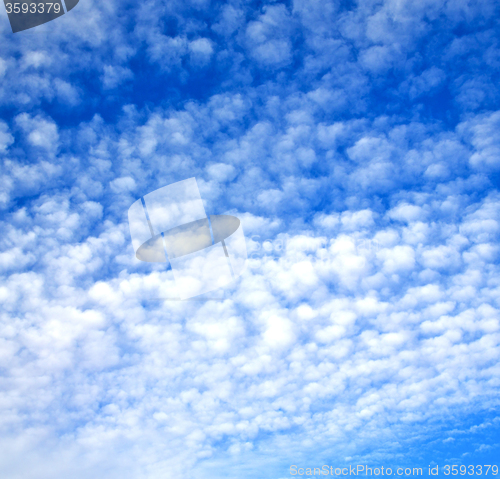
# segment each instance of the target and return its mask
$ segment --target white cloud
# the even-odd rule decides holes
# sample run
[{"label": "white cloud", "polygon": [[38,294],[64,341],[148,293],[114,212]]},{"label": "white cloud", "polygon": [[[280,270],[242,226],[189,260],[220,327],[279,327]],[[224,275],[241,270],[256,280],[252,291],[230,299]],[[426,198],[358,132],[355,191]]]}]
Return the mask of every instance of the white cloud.
[{"label": "white cloud", "polygon": [[336,228],[340,222],[340,214],[330,214],[318,213],[315,215],[314,222],[315,226],[331,230]]},{"label": "white cloud", "polygon": [[217,163],[207,167],[207,171],[210,177],[220,182],[230,181],[235,178],[236,172],[235,168],[231,165],[226,164],[222,163]]},{"label": "white cloud", "polygon": [[191,62],[197,65],[203,65],[207,64],[210,60],[214,51],[212,43],[209,39],[205,38],[200,38],[190,42],[188,47],[191,53]]},{"label": "white cloud", "polygon": [[500,112],[494,112],[489,114],[480,116],[471,121],[463,122],[459,127],[459,131],[463,131],[469,138],[475,150],[470,157],[470,162],[473,167],[478,168],[487,168],[497,170],[500,166],[500,142],[497,134],[500,123]]},{"label": "white cloud", "polygon": [[421,95],[431,92],[441,86],[445,80],[446,76],[444,71],[436,67],[432,67],[422,73],[418,77],[412,78],[409,82],[409,95],[411,99],[415,99]]},{"label": "white cloud", "polygon": [[26,136],[28,143],[34,146],[43,148],[49,152],[54,152],[58,149],[59,143],[59,137],[57,125],[53,122],[45,119],[39,116],[33,118],[24,112],[16,117],[16,124],[22,129]]},{"label": "white cloud", "polygon": [[243,24],[244,20],[244,13],[242,10],[235,8],[235,5],[226,4],[222,6],[222,10],[219,21],[212,26],[212,29],[218,33],[227,36],[231,35]]},{"label": "white cloud", "polygon": [[415,205],[411,205],[406,203],[403,203],[390,210],[387,214],[391,219],[408,222],[408,223],[424,219],[426,215],[425,210],[421,207]]},{"label": "white cloud", "polygon": [[389,47],[383,46],[373,46],[363,52],[361,58],[361,64],[370,71],[376,73],[384,73],[392,67],[393,61],[393,57],[394,53]]},{"label": "white cloud", "polygon": [[0,58],[0,78],[4,76],[7,69],[7,62],[2,58]]},{"label": "white cloud", "polygon": [[53,58],[51,56],[48,52],[41,50],[36,51],[29,51],[24,54],[22,60],[22,68],[26,69],[31,67],[36,68],[49,65],[53,62]]},{"label": "white cloud", "polygon": [[403,246],[399,245],[392,248],[383,248],[376,254],[383,262],[383,270],[390,274],[412,270],[415,264],[415,251],[409,246]]},{"label": "white cloud", "polygon": [[59,79],[55,79],[54,83],[57,93],[61,103],[66,104],[71,106],[75,106],[81,102],[81,94],[78,89],[74,87],[69,83]]},{"label": "white cloud", "polygon": [[4,121],[0,122],[0,152],[5,152],[9,146],[13,143],[14,143],[14,139],[12,135],[9,131],[9,127]]},{"label": "white cloud", "polygon": [[132,71],[128,68],[118,66],[106,65],[104,67],[104,72],[102,76],[102,81],[104,89],[113,89],[119,86],[124,82],[133,79],[133,75]]},{"label": "white cloud", "polygon": [[137,185],[134,179],[130,177],[123,177],[113,180],[110,184],[110,186],[113,191],[117,193],[122,192],[129,191],[131,192],[135,190]]},{"label": "white cloud", "polygon": [[[475,65],[496,65],[493,34],[487,31],[454,41],[450,32],[466,17],[471,28],[481,25],[490,7],[438,2],[366,2],[350,8],[330,2],[294,2],[292,10],[274,3],[257,12],[242,4],[223,4],[213,13],[206,2],[148,2],[125,8],[112,1],[101,4],[85,1],[40,39],[6,36],[0,100],[15,119],[0,123],[2,234],[0,241],[0,361],[7,379],[2,397],[0,469],[14,478],[118,478],[219,477],[221,469],[236,477],[257,477],[295,457],[318,457],[325,448],[345,457],[395,460],[422,443],[422,434],[434,434],[434,420],[450,413],[459,422],[472,410],[483,411],[493,405],[498,381],[498,269],[499,199],[493,184],[498,146],[496,92],[488,73],[478,74]],[[232,212],[242,220],[251,256],[247,273],[218,300],[175,302],[173,274],[162,265],[141,263],[133,257],[125,214],[136,194],[196,175],[212,213]],[[435,121],[427,99],[442,87],[450,90],[446,121]],[[116,114],[113,94],[100,104],[84,82],[97,77],[96,89],[116,89],[129,104]],[[164,102],[151,102],[141,76],[145,71],[168,88]],[[218,84],[191,91],[202,66],[210,64]],[[441,55],[424,43],[431,37],[450,47]],[[135,76],[133,57],[144,50],[144,71]],[[460,116],[462,124],[447,129]]]},{"label": "white cloud", "polygon": [[342,225],[342,229],[349,231],[354,231],[359,230],[364,228],[368,228],[374,225],[374,213],[368,209],[353,212],[349,211],[343,212],[341,216],[340,221]]},{"label": "white cloud", "polygon": [[289,15],[284,5],[266,6],[264,9],[264,14],[259,17],[258,21],[254,21],[249,23],[246,30],[246,36],[250,55],[258,62],[265,66],[279,68],[286,66],[291,62],[292,58],[291,43],[288,36],[291,24]]}]

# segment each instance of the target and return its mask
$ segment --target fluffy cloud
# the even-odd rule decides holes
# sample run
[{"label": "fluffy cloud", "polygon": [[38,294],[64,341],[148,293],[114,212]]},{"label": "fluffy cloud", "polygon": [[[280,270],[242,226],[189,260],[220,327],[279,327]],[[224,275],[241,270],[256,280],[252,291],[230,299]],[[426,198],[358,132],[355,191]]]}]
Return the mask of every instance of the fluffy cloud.
[{"label": "fluffy cloud", "polygon": [[[3,370],[0,470],[9,477],[152,478],[231,475],[285,477],[291,461],[390,462],[450,459],[449,445],[477,433],[468,412],[475,409],[484,425],[497,402],[499,341],[498,254],[500,200],[496,175],[500,141],[495,30],[490,2],[449,5],[444,2],[362,2],[355,6],[324,2],[267,3],[258,9],[247,3],[169,2],[150,1],[137,4],[85,2],[54,23],[50,34],[4,35],[0,103],[5,115],[0,125],[0,230],[0,364]],[[135,199],[160,186],[196,176],[209,213],[233,213],[241,218],[250,256],[246,274],[216,299],[177,302],[173,272],[164,265],[136,261],[129,237],[126,211]],[[474,454],[497,454],[493,441],[483,432]],[[426,446],[444,438],[455,439],[430,454]],[[455,34],[465,17],[473,33]]]}]

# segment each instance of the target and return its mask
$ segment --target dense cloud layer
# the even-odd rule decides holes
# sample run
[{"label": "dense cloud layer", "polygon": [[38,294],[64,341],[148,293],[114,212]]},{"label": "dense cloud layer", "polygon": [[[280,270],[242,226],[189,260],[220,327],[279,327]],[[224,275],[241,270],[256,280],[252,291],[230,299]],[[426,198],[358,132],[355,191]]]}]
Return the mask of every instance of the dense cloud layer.
[{"label": "dense cloud layer", "polygon": [[[386,465],[424,465],[441,458],[476,462],[499,449],[486,431],[497,424],[500,340],[499,308],[500,162],[497,7],[494,2],[294,2],[258,4],[247,2],[81,2],[71,13],[32,32],[11,35],[6,17],[1,23],[0,94],[1,221],[0,284],[1,447],[0,470],[8,478],[62,478],[289,477],[288,467],[300,460],[313,465],[376,462]],[[126,213],[134,200],[157,188],[195,175],[209,215],[229,212],[241,218],[251,256],[246,274],[216,301],[166,301],[175,286],[171,269],[134,260]],[[465,436],[473,436],[465,451],[441,452]],[[426,446],[433,443],[439,457],[427,455]]]}]

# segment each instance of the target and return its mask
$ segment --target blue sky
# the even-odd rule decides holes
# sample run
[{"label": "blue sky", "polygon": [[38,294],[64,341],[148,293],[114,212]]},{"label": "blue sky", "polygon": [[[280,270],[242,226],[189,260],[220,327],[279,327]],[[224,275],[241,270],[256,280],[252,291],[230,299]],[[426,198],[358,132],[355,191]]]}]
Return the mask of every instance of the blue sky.
[{"label": "blue sky", "polygon": [[[494,464],[500,456],[499,416],[500,294],[499,258],[500,212],[500,56],[497,2],[487,0],[223,2],[201,0],[128,2],[82,0],[70,13],[33,30],[12,34],[6,13],[0,14],[0,370],[0,476],[12,479],[104,478],[108,479],[231,478],[286,478],[291,464],[308,467],[362,464],[427,468],[429,464]],[[175,286],[171,271],[164,266],[135,260],[126,217],[130,204],[153,189],[195,176],[208,214],[231,213],[241,218],[251,256],[246,273],[218,301],[186,302],[154,300]]]}]

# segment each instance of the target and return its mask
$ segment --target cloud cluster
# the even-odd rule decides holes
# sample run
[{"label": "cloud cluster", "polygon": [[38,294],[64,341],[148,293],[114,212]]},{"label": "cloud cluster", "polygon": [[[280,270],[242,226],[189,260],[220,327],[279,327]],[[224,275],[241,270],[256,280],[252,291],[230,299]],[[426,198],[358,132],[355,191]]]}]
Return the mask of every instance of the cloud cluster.
[{"label": "cloud cluster", "polygon": [[[486,413],[498,407],[500,337],[499,270],[500,200],[497,183],[500,152],[497,46],[493,2],[316,2],[270,3],[228,2],[215,7],[203,1],[165,3],[152,0],[136,4],[83,2],[46,32],[9,36],[3,27],[0,104],[6,118],[0,122],[0,263],[1,471],[7,478],[147,478],[244,476],[286,477],[291,459],[397,463],[432,460],[421,451],[429,444],[449,444],[490,428]],[[217,300],[176,302],[173,272],[164,265],[141,263],[133,257],[126,212],[134,200],[157,188],[195,175],[209,214],[228,212],[241,217],[250,255],[246,274]],[[498,447],[484,435],[474,445],[476,456],[496,453]],[[482,416],[472,425],[467,416],[472,409]]]}]

